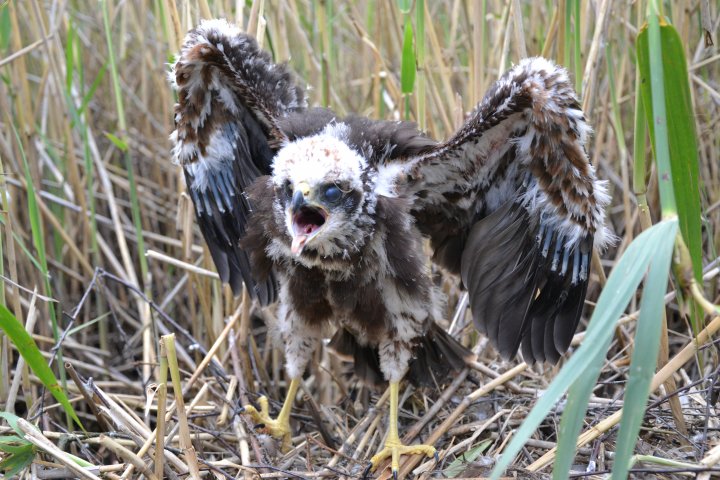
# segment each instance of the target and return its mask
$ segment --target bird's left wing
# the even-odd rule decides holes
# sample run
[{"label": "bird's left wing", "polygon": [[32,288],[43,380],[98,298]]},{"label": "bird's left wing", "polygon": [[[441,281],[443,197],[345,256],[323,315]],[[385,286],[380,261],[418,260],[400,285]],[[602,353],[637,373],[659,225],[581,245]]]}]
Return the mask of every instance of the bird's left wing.
[{"label": "bird's left wing", "polygon": [[176,128],[170,138],[174,142],[173,159],[184,168],[189,193],[193,202],[198,222],[222,281],[230,284],[235,294],[239,293],[244,281],[252,297],[266,305],[275,300],[277,291],[276,282],[270,269],[259,276],[251,270],[248,253],[238,245],[244,235],[252,210],[245,191],[259,176],[271,174],[271,160],[285,137],[276,122],[289,114],[305,109],[304,95],[285,66],[273,63],[268,53],[261,50],[255,40],[223,20],[207,20],[188,33],[179,56],[172,69],[170,79],[178,94],[175,115]]},{"label": "bird's left wing", "polygon": [[544,59],[532,58],[523,61],[496,82],[461,129],[451,138],[425,154],[409,160],[404,169],[406,186],[414,199],[414,213],[419,229],[430,238],[435,262],[460,275],[468,292],[476,328],[488,335],[505,357],[513,356],[522,343],[524,359],[555,362],[568,347],[581,315],[588,279],[588,271],[593,244],[603,248],[612,236],[606,231],[604,210],[609,201],[604,182],[598,180],[585,152],[585,142],[590,130],[565,71]]}]

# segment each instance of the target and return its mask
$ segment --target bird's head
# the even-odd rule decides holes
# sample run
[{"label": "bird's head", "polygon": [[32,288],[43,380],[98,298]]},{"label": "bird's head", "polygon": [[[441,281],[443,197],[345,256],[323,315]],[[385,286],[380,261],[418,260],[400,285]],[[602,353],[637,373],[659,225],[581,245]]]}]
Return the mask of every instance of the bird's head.
[{"label": "bird's head", "polygon": [[291,253],[298,258],[305,250],[314,250],[325,256],[351,251],[361,243],[362,237],[358,229],[358,219],[361,215],[365,195],[362,180],[366,164],[365,159],[343,141],[344,124],[333,124],[317,135],[303,138],[285,145],[277,154],[273,163],[273,181],[278,201],[276,214],[280,215],[291,239]]}]

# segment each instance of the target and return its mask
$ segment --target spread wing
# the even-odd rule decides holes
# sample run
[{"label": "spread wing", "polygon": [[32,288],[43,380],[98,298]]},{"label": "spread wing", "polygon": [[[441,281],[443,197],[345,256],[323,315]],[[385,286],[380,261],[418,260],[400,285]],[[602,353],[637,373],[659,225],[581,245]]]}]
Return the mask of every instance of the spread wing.
[{"label": "spread wing", "polygon": [[418,226],[430,238],[436,262],[459,275],[468,291],[476,328],[488,335],[505,357],[513,356],[521,345],[526,361],[556,361],[569,346],[582,312],[593,244],[603,248],[611,238],[604,225],[604,210],[609,201],[604,182],[598,181],[583,146],[590,131],[565,71],[544,59],[534,58],[522,62],[496,82],[461,129],[449,140],[423,155],[411,160],[406,170],[408,187],[415,197],[414,212]]},{"label": "spread wing", "polygon": [[284,136],[276,122],[287,114],[305,109],[304,91],[297,87],[285,66],[274,64],[267,53],[259,49],[257,42],[223,20],[203,21],[196,29],[189,32],[171,74],[171,80],[178,93],[175,115],[176,128],[171,137],[174,143],[173,157],[184,169],[189,194],[193,202],[198,223],[222,281],[230,284],[235,294],[240,293],[244,281],[250,294],[264,305],[274,301],[278,292],[272,271],[264,278],[253,278],[247,253],[238,246],[244,234],[252,208],[244,192],[258,176],[271,174],[271,161]]}]

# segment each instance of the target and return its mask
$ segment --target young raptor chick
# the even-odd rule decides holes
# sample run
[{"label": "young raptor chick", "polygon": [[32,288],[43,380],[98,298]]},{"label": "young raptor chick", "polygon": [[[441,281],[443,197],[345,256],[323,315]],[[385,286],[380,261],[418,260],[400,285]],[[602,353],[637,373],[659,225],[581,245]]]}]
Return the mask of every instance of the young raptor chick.
[{"label": "young raptor chick", "polygon": [[173,158],[183,166],[199,224],[222,279],[239,292],[243,282],[262,305],[278,300],[278,328],[285,351],[287,373],[292,380],[283,410],[275,421],[268,416],[266,400],[261,401],[262,412],[246,409],[289,447],[289,413],[301,376],[320,339],[335,332],[330,346],[354,360],[357,374],[370,381],[390,381],[390,430],[384,449],[371,460],[375,467],[388,455],[396,472],[400,453],[434,453],[432,446],[402,446],[397,432],[398,382],[406,376],[420,383],[462,367],[467,351],[437,326],[443,301],[431,282],[422,240],[429,237],[435,262],[460,277],[469,295],[475,325],[509,358],[521,347],[526,361],[556,361],[569,345],[582,311],[593,244],[603,248],[611,237],[604,225],[604,210],[609,201],[604,183],[598,180],[583,148],[589,129],[565,71],[540,57],[524,60],[497,81],[462,127],[447,142],[434,142],[409,123],[380,121],[354,116],[339,118],[326,109],[306,109],[303,93],[285,66],[274,64],[250,37],[221,20],[211,20],[188,33],[171,77],[178,92]]}]

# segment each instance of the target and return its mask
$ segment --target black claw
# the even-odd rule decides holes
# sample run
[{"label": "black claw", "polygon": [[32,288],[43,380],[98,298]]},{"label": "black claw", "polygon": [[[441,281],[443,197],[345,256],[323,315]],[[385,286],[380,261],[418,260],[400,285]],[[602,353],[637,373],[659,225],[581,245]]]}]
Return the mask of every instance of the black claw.
[{"label": "black claw", "polygon": [[246,409],[245,408],[244,406],[240,406],[237,411],[238,411],[239,414],[244,414]]},{"label": "black claw", "polygon": [[363,473],[362,479],[367,479],[373,466],[371,462],[366,468]]},{"label": "black claw", "polygon": [[265,424],[261,423],[260,424],[256,424],[254,427],[255,430],[259,430],[264,428],[266,427]]},{"label": "black claw", "polygon": [[440,463],[440,459],[438,451],[437,450],[434,452],[434,456],[436,463]]},{"label": "black claw", "polygon": [[393,473],[393,478],[394,480],[398,480],[398,474],[397,470],[393,470],[392,475]]}]

